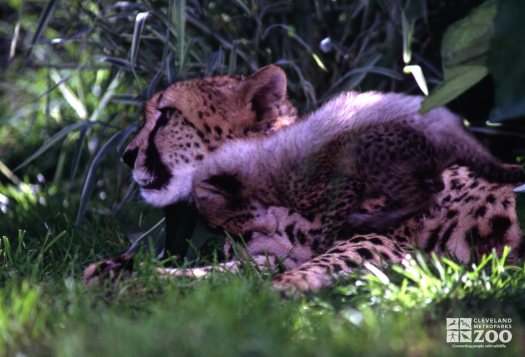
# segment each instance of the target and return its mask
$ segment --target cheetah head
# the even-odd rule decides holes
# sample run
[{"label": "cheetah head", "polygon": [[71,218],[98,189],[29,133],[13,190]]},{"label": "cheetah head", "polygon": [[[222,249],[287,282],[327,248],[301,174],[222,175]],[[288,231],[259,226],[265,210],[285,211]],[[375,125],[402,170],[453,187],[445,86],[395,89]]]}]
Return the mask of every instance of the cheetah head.
[{"label": "cheetah head", "polygon": [[297,116],[295,109],[286,96],[287,79],[285,74],[278,66],[270,65],[259,70],[247,78],[228,76],[224,76],[190,80],[173,84],[166,89],[155,94],[145,105],[143,126],[129,144],[123,155],[123,160],[132,170],[133,178],[140,187],[141,193],[146,202],[155,206],[164,206],[185,200],[191,200],[192,176],[196,169],[208,155],[228,140],[266,135],[292,123]]}]

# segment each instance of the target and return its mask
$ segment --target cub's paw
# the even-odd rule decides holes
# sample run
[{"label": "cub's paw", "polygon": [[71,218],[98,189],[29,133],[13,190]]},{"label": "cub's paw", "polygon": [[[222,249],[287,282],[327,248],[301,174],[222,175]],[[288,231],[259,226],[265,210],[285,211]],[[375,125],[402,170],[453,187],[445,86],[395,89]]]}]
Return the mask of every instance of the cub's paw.
[{"label": "cub's paw", "polygon": [[108,281],[113,283],[122,278],[126,278],[130,276],[133,270],[133,261],[132,254],[126,253],[114,258],[105,259],[91,264],[84,270],[83,280],[86,285],[102,284]]}]

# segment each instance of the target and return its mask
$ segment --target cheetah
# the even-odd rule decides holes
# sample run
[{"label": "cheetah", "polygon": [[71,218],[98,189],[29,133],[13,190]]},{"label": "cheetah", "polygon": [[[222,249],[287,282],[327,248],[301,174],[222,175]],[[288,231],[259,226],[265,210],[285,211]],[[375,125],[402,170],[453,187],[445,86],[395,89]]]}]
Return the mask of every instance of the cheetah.
[{"label": "cheetah", "polygon": [[145,105],[143,126],[128,145],[122,157],[123,161],[131,168],[134,181],[139,185],[143,199],[151,205],[161,207],[191,198],[192,175],[208,155],[212,153],[225,142],[240,138],[254,138],[267,135],[289,125],[297,119],[297,112],[286,96],[286,78],[277,66],[269,66],[258,71],[247,78],[226,76],[190,80],[176,83],[156,94]]},{"label": "cheetah", "polygon": [[[291,287],[300,291],[315,290],[330,284],[338,276],[343,275],[365,261],[378,265],[382,262],[398,262],[404,254],[414,247],[429,251],[452,253],[462,261],[468,262],[472,249],[480,255],[494,248],[500,252],[504,245],[512,246],[514,256],[519,257],[524,252],[522,235],[517,223],[513,185],[493,183],[484,179],[499,170],[487,170],[473,162],[472,170],[462,166],[440,167],[429,176],[416,178],[419,184],[434,186],[432,197],[425,199],[424,207],[416,207],[421,213],[415,216],[412,209],[406,212],[395,200],[395,195],[380,197],[384,193],[375,186],[367,197],[356,200],[357,211],[345,217],[343,221],[361,221],[356,225],[341,224],[341,218],[320,215],[306,209],[301,213],[292,207],[303,208],[303,202],[267,202],[250,199],[250,204],[229,199],[233,209],[217,214],[204,204],[202,194],[223,194],[224,188],[231,188],[231,178],[213,175],[214,180],[199,180],[195,177],[217,164],[213,158],[227,147],[274,136],[303,121],[286,97],[286,76],[280,68],[272,65],[263,68],[247,78],[226,76],[200,79],[177,83],[158,93],[146,103],[144,125],[126,149],[122,159],[133,169],[133,177],[140,187],[143,198],[152,205],[161,206],[194,198],[202,209],[210,224],[222,227],[234,235],[243,234],[249,254],[256,263],[267,268],[278,264],[286,270],[274,278],[273,285],[279,288]],[[123,265],[116,259],[93,264],[85,270],[85,281],[89,283],[111,270],[117,270]],[[162,274],[185,275],[204,275],[211,267],[190,269],[162,269]],[[321,154],[305,166],[303,170],[314,165],[329,165],[329,154]],[[386,225],[359,232],[377,220],[370,217],[380,217],[390,221]],[[511,172],[511,181],[520,176],[520,170],[506,166],[498,172]],[[241,264],[235,258],[223,265],[229,270],[238,269]],[[325,194],[337,197],[339,188],[335,185]],[[342,150],[346,145],[333,145],[329,150]],[[233,250],[228,242],[224,252],[230,256]],[[489,179],[510,179],[497,173]],[[262,197],[273,195],[262,186]],[[309,193],[315,201],[317,192],[313,187]],[[235,203],[244,208],[235,213]],[[204,189],[194,182],[206,183]],[[396,210],[394,219],[387,215]],[[492,167],[500,164],[490,159]],[[280,150],[274,150],[274,155],[279,155]],[[354,191],[360,192],[361,187],[357,186]]]},{"label": "cheetah", "polygon": [[[306,216],[321,216],[326,234],[335,236],[342,228],[369,229],[379,232],[392,227],[414,214],[429,207],[436,193],[443,189],[441,172],[454,163],[465,163],[481,176],[495,182],[518,183],[525,180],[525,173],[519,165],[504,165],[489,154],[463,127],[459,118],[444,108],[434,109],[424,115],[419,114],[422,97],[371,92],[364,93],[346,92],[331,100],[301,121],[272,135],[256,139],[236,140],[222,147],[196,170],[193,180],[193,197],[200,212],[209,223],[234,232],[237,220],[241,225],[244,216],[249,217],[252,202],[259,202],[264,206],[279,206],[288,207]],[[387,200],[382,208],[368,213],[359,212],[361,202],[383,196]]]},{"label": "cheetah", "polygon": [[[463,263],[474,261],[494,250],[501,255],[506,246],[512,249],[506,261],[517,264],[525,256],[525,245],[515,210],[515,200],[512,185],[494,184],[476,175],[470,168],[454,165],[443,172],[444,189],[436,195],[435,203],[426,211],[407,220],[384,233],[342,234],[332,240],[328,240],[320,233],[322,226],[318,220],[309,220],[285,207],[272,207],[254,212],[255,218],[248,224],[243,235],[243,246],[261,268],[269,267],[276,272],[284,266],[285,271],[275,276],[272,283],[274,287],[290,292],[314,291],[327,286],[359,267],[368,264],[379,266],[391,263],[399,263],[409,254],[413,254],[416,250],[450,256]],[[383,203],[370,201],[364,210],[372,210]],[[225,254],[233,256],[232,243],[225,245]]]}]

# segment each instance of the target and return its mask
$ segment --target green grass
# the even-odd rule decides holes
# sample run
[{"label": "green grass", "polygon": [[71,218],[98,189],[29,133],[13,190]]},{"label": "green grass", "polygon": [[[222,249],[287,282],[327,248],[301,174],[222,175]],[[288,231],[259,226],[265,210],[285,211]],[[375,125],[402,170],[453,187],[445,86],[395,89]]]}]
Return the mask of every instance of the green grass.
[{"label": "green grass", "polygon": [[[95,219],[79,228],[66,220],[44,225],[47,216],[53,218],[64,208],[51,204],[43,205],[19,192],[18,203],[0,218],[20,216],[16,224],[28,230],[17,234],[11,233],[2,238],[0,249],[0,352],[5,355],[23,354],[33,356],[94,356],[98,355],[125,356],[169,355],[188,356],[298,356],[367,355],[371,356],[472,355],[502,353],[518,356],[525,352],[525,266],[506,266],[504,257],[488,256],[477,266],[461,266],[449,260],[417,255],[404,266],[395,266],[384,272],[358,272],[326,290],[294,299],[284,298],[270,288],[270,277],[250,269],[238,275],[216,274],[205,280],[173,279],[161,280],[152,271],[158,264],[150,254],[141,254],[133,276],[114,285],[86,287],[81,281],[82,270],[89,262],[122,251],[127,246],[115,218]],[[512,340],[504,351],[487,349],[455,349],[445,342],[445,317],[479,317],[512,318]],[[7,219],[0,219],[4,227],[9,226]],[[14,192],[3,191],[13,200]],[[92,237],[108,237],[105,242]]]}]

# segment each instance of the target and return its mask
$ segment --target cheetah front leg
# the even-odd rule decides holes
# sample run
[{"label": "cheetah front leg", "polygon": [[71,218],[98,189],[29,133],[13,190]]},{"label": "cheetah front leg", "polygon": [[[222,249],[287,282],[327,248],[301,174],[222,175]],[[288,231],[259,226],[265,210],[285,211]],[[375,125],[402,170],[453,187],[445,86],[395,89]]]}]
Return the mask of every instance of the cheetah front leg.
[{"label": "cheetah front leg", "polygon": [[367,263],[376,266],[381,266],[387,262],[399,263],[408,251],[407,246],[382,235],[372,233],[356,235],[347,241],[338,241],[324,253],[315,257],[291,270],[285,272],[274,277],[272,286],[282,291],[287,295],[293,295],[311,291],[316,291],[332,284],[335,280],[348,274]]},{"label": "cheetah front leg", "polygon": [[[211,273],[229,273],[236,274],[240,273],[245,266],[246,262],[236,259],[232,259],[232,260],[214,265],[210,265],[206,266],[189,268],[174,268],[160,267],[155,270],[162,277],[178,277],[195,278],[195,279],[208,277]],[[249,264],[260,272],[274,271],[279,264],[278,258],[273,256],[265,256],[260,255],[249,258]]]},{"label": "cheetah front leg", "polygon": [[241,267],[241,263],[236,260],[226,262],[215,265],[212,265],[200,267],[188,268],[174,268],[160,267],[155,270],[162,277],[167,277],[171,276],[176,277],[199,278],[204,278],[208,276],[213,272],[226,273],[238,273]]}]

